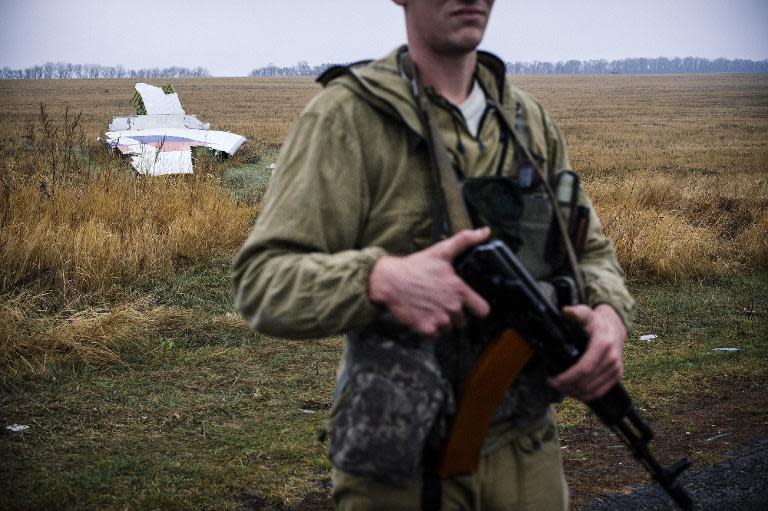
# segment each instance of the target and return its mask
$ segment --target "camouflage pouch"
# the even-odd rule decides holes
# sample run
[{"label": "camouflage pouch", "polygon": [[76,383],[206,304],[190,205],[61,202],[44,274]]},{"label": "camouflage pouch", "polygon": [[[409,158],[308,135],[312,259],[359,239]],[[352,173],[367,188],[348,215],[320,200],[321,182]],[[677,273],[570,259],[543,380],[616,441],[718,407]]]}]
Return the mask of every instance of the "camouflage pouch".
[{"label": "camouflage pouch", "polygon": [[335,467],[354,475],[398,486],[404,486],[416,477],[425,443],[442,410],[449,408],[453,399],[450,387],[444,379],[434,353],[434,343],[428,343],[414,339],[410,341],[395,340],[377,333],[371,327],[363,333],[352,335],[347,339],[344,384],[330,417],[329,438],[330,442],[329,457]]}]

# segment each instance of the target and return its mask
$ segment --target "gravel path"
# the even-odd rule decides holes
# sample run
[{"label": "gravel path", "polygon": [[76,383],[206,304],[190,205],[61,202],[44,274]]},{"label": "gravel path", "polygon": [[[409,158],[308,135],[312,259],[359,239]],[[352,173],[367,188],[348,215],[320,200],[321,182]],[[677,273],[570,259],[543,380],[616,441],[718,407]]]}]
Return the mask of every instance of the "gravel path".
[{"label": "gravel path", "polygon": [[[749,511],[768,511],[768,439],[759,439],[741,447],[734,453],[735,457],[732,461],[700,469],[690,468],[680,479],[682,484],[693,498],[697,511],[726,511],[730,510]],[[672,502],[657,484],[647,484],[628,494],[601,495],[587,503],[581,511],[637,510],[648,511],[677,510]]]}]

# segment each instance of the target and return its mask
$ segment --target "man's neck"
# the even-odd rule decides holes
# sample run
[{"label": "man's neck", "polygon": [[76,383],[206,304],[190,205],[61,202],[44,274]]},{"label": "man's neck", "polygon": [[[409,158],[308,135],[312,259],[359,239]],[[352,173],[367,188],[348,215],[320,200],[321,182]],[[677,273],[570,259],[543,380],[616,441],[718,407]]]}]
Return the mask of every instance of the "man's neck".
[{"label": "man's neck", "polygon": [[427,51],[419,51],[419,48],[410,48],[411,57],[418,68],[421,80],[424,86],[432,86],[436,92],[453,104],[459,105],[465,101],[470,93],[477,60],[477,55],[475,51],[460,55],[440,55]]}]

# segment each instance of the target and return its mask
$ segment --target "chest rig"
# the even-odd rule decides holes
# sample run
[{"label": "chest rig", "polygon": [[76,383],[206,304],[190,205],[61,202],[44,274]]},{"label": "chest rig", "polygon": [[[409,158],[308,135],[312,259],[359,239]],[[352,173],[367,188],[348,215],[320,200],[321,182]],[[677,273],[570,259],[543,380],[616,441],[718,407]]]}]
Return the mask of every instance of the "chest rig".
[{"label": "chest rig", "polygon": [[[566,169],[560,169],[547,175],[542,168],[544,158],[536,156],[529,143],[527,116],[520,99],[514,97],[514,121],[510,120],[509,108],[489,98],[483,118],[495,116],[500,132],[498,163],[493,174],[476,176],[461,167],[446,146],[434,120],[433,102],[448,103],[440,98],[434,99],[434,91],[421,87],[417,71],[404,51],[399,62],[403,78],[409,80],[412,94],[421,114],[430,162],[432,181],[433,243],[464,229],[485,226],[491,227],[493,236],[506,242],[535,277],[543,281],[566,277],[573,283],[567,304],[583,300],[583,284],[577,259],[583,247],[590,210],[579,203],[579,180],[576,174]],[[514,163],[510,170],[507,155],[511,145],[514,149]],[[548,134],[541,111],[542,133]],[[457,137],[460,152],[462,148],[461,139]]]}]

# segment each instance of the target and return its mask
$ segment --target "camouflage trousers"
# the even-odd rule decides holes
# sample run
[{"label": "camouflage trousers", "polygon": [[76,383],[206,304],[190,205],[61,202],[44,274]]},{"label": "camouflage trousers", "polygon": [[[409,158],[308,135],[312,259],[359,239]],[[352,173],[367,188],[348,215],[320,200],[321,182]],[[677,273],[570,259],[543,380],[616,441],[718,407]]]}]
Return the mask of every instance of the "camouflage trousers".
[{"label": "camouflage trousers", "polygon": [[[560,451],[560,444],[552,414],[548,413],[545,417],[531,424],[522,430],[511,430],[498,436],[498,440],[487,453],[482,456],[478,471],[471,475],[450,477],[441,481],[442,511],[564,511],[568,509],[568,491],[563,472]],[[421,478],[417,479],[404,487],[391,486],[366,479],[335,469],[332,475],[334,499],[337,511],[417,511],[421,509]]]}]

